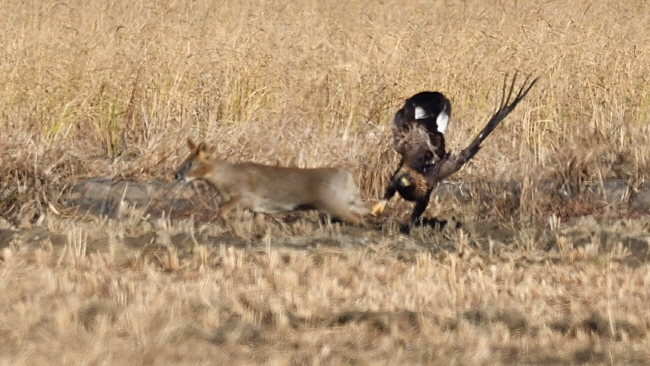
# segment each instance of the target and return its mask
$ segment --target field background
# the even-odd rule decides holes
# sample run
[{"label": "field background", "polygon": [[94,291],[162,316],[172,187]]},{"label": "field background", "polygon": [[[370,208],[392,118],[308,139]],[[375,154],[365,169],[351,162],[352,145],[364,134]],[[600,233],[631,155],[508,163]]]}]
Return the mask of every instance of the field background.
[{"label": "field background", "polygon": [[[0,9],[0,177],[0,281],[4,293],[0,305],[0,364],[297,364],[650,364],[647,335],[650,321],[646,257],[634,266],[625,264],[630,237],[647,247],[648,216],[590,203],[580,196],[582,186],[620,177],[633,188],[643,187],[649,170],[650,68],[650,7],[645,1],[528,1],[349,1],[338,3],[311,1],[31,1],[5,3]],[[452,100],[453,110],[447,145],[457,152],[478,132],[493,111],[505,75],[516,71],[541,78],[530,94],[487,140],[478,156],[452,179],[470,183],[477,199],[463,205],[452,202],[431,205],[426,215],[459,218],[463,221],[511,231],[509,246],[491,238],[492,229],[478,229],[488,246],[483,248],[463,231],[415,232],[416,240],[399,236],[394,227],[375,232],[320,224],[308,218],[291,225],[244,215],[229,224],[130,218],[118,220],[78,218],[60,202],[68,187],[92,176],[167,181],[186,154],[185,139],[206,140],[225,159],[307,167],[338,165],[351,169],[367,201],[377,200],[397,159],[389,144],[389,121],[404,99],[421,90],[441,90]],[[128,238],[145,236],[154,231],[157,238],[187,236],[192,248],[129,244]],[[394,199],[389,219],[404,220],[411,206]],[[519,183],[522,191],[514,200],[499,190],[510,182]],[[581,227],[590,233],[580,247],[574,234]],[[569,201],[557,195],[561,188],[578,192]],[[295,241],[312,239],[322,244],[297,248]],[[622,241],[602,239],[605,231]]]}]

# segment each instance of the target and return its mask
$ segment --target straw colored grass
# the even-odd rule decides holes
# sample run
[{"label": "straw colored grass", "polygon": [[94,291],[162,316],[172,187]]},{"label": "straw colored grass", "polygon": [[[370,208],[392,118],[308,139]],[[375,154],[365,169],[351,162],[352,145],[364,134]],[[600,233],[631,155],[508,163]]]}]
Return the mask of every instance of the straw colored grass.
[{"label": "straw colored grass", "polygon": [[[0,7],[0,86],[0,185],[2,314],[0,363],[7,364],[363,364],[438,364],[569,363],[648,364],[646,265],[623,266],[624,246],[602,249],[559,236],[546,250],[528,230],[580,212],[581,200],[567,202],[557,191],[565,188],[579,193],[583,185],[620,177],[636,188],[645,184],[650,158],[648,122],[650,116],[648,6],[644,1],[576,1],[511,3],[488,1],[351,1],[336,3],[309,1],[44,1],[11,2]],[[220,231],[179,246],[174,235],[194,235],[195,223],[148,220],[88,222],[68,215],[61,199],[71,185],[90,176],[167,181],[185,153],[185,138],[210,142],[223,159],[306,167],[337,165],[351,169],[367,201],[377,200],[397,159],[389,144],[389,121],[404,99],[421,90],[442,90],[454,106],[446,144],[454,151],[464,146],[490,117],[506,73],[539,75],[541,82],[489,138],[475,159],[450,179],[472,183],[472,202],[431,204],[426,216],[456,217],[468,222],[494,222],[515,232],[513,242],[478,241],[455,230],[441,235],[417,229],[411,239],[398,236],[394,227],[374,232],[321,224],[308,215],[295,225],[244,215],[229,223],[214,223],[203,229]],[[395,199],[389,207],[394,221],[405,219],[410,206]],[[317,245],[298,250],[288,244],[316,239],[345,246]],[[511,182],[521,185],[521,193],[512,199],[498,190]],[[643,217],[628,233],[646,240]],[[128,242],[134,233],[152,236],[154,243]],[[47,241],[33,240],[32,231],[48,230]],[[603,207],[610,217],[632,215]]]},{"label": "straw colored grass", "polygon": [[[525,231],[515,235],[511,246],[492,240],[488,251],[470,244],[466,232],[449,233],[453,249],[433,252],[404,239],[396,249],[396,237],[371,232],[350,241],[349,235],[325,228],[312,231],[304,243],[295,242],[296,236],[269,224],[263,239],[245,238],[243,246],[232,241],[215,225],[207,224],[194,228],[192,222],[145,224],[133,221],[107,221],[87,224],[54,220],[41,227],[15,232],[8,246],[3,248],[0,275],[3,291],[0,322],[3,364],[223,364],[382,364],[485,365],[508,364],[649,364],[647,266],[625,265],[630,250],[618,244],[605,251],[597,236],[583,246],[575,246],[574,228],[560,224],[553,227],[558,246],[550,251],[537,248]],[[647,222],[627,220],[608,228],[610,234],[617,232],[647,236]],[[594,221],[584,220],[578,225],[587,230],[600,230]]]},{"label": "straw colored grass", "polygon": [[387,141],[389,121],[404,98],[424,89],[442,90],[451,98],[454,108],[448,143],[451,149],[461,148],[484,123],[494,107],[504,75],[518,70],[541,77],[539,85],[488,141],[476,160],[454,178],[468,181],[495,180],[530,181],[522,197],[521,212],[525,217],[544,216],[558,209],[547,193],[534,190],[539,179],[594,181],[614,176],[642,183],[647,166],[648,73],[644,2],[502,4],[476,1],[459,3],[399,2],[367,3],[358,0],[337,5],[305,2],[212,3],[207,1],[179,2],[128,2],[96,3],[45,1],[4,7],[0,42],[5,45],[0,69],[2,121],[3,207],[18,213],[36,199],[57,202],[56,193],[33,194],[42,185],[59,189],[85,176],[103,175],[166,180],[180,158],[184,139],[189,136],[211,142],[223,158],[303,166],[343,165],[357,173],[366,198],[377,198],[396,159]]}]

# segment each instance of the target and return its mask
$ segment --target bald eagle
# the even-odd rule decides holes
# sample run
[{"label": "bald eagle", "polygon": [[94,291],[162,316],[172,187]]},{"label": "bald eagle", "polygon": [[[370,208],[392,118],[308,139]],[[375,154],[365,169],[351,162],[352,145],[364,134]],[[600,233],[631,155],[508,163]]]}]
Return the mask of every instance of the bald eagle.
[{"label": "bald eagle", "polygon": [[378,215],[384,212],[387,202],[398,192],[405,200],[416,202],[409,223],[402,230],[408,232],[411,225],[416,225],[422,222],[420,217],[427,208],[431,193],[440,181],[456,172],[478,152],[483,141],[528,93],[538,80],[527,78],[512,100],[513,92],[517,77],[516,73],[508,89],[508,75],[504,80],[500,105],[483,129],[466,148],[453,155],[446,151],[444,134],[451,118],[451,103],[442,93],[425,91],[416,94],[406,100],[403,106],[395,115],[392,126],[392,139],[393,147],[400,156],[399,165],[390,178],[382,200],[372,208],[372,215]]}]

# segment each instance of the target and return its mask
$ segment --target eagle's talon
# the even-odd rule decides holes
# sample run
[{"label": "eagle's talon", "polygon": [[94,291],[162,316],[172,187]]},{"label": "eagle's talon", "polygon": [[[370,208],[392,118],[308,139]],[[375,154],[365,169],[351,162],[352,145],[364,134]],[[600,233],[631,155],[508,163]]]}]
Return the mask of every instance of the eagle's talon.
[{"label": "eagle's talon", "polygon": [[380,202],[373,206],[372,210],[371,211],[371,215],[375,216],[376,217],[382,214],[385,210],[386,205],[386,201],[380,201]]}]

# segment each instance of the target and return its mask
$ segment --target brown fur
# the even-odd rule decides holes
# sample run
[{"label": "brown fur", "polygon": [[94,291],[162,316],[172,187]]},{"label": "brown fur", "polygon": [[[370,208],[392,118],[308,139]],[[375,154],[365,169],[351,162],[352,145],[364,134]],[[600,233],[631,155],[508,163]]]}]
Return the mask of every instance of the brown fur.
[{"label": "brown fur", "polygon": [[209,158],[210,152],[206,144],[202,142],[197,146],[189,138],[187,143],[191,152],[175,173],[175,180],[188,182],[195,179],[203,179],[215,187],[226,202],[220,208],[220,214],[223,218],[228,212],[238,207],[260,213],[273,213],[299,210],[314,209],[341,220],[354,224],[364,225],[363,216],[370,212],[369,206],[359,199],[357,186],[349,172],[345,169],[332,167],[305,169],[299,168],[271,166],[249,162],[233,163]]}]

